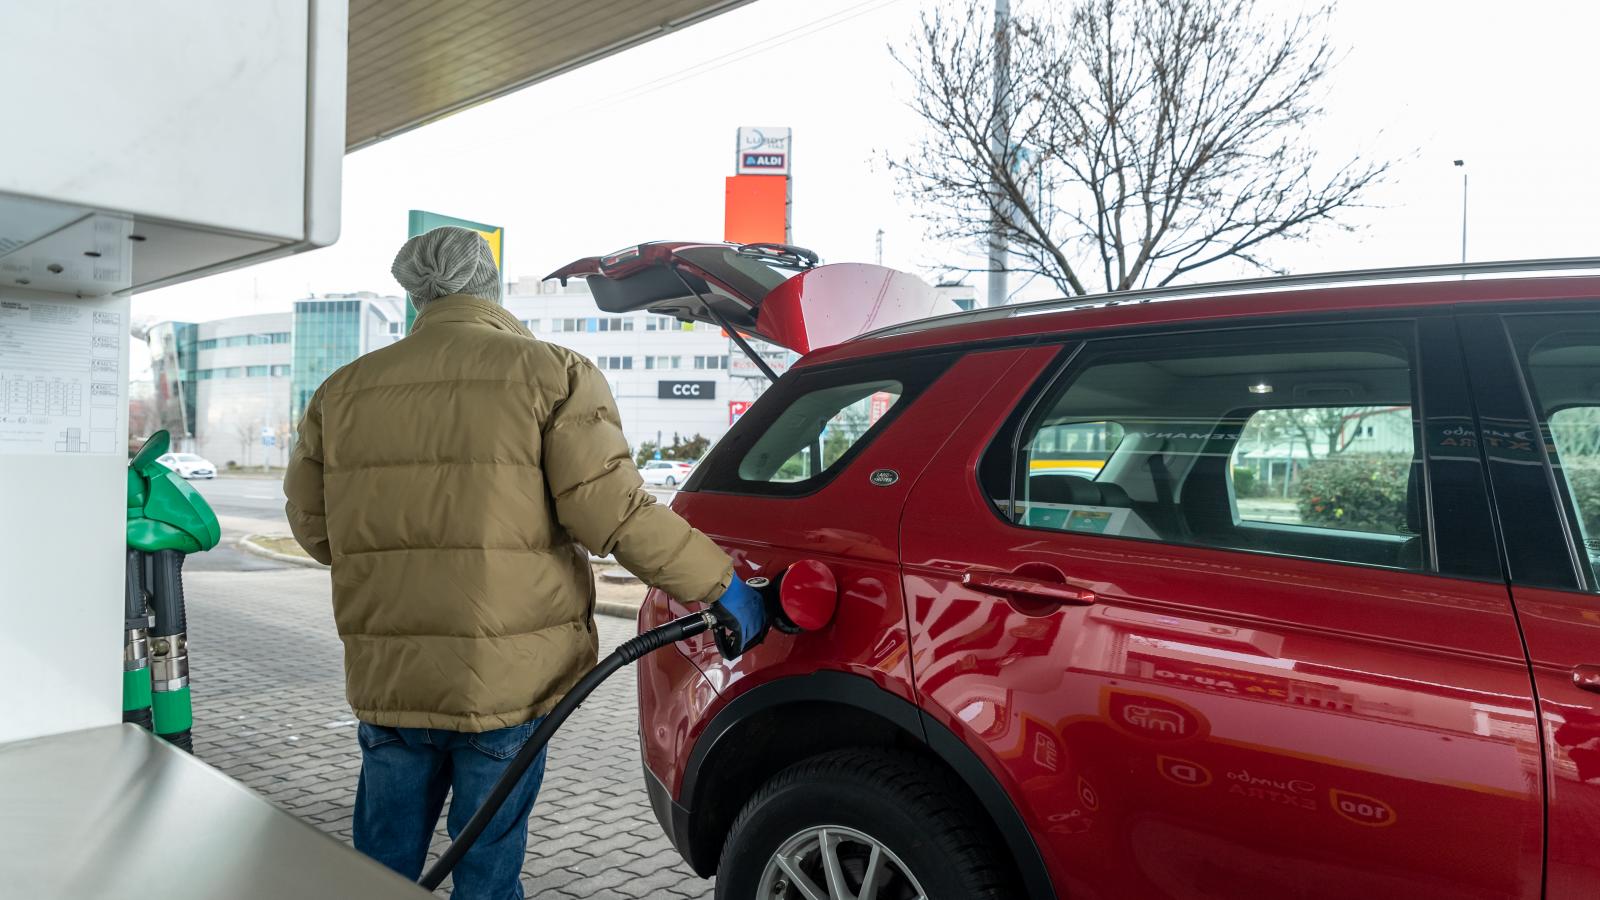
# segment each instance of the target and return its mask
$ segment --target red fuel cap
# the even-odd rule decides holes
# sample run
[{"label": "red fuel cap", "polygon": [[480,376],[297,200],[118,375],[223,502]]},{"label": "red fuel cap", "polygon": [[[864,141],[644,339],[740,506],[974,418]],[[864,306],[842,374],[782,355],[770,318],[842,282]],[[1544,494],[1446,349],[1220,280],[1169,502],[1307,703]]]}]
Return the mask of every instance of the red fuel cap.
[{"label": "red fuel cap", "polygon": [[818,561],[807,559],[793,563],[783,575],[779,593],[780,604],[786,616],[799,628],[806,631],[820,630],[831,621],[838,603],[838,586],[833,574],[827,566]]}]

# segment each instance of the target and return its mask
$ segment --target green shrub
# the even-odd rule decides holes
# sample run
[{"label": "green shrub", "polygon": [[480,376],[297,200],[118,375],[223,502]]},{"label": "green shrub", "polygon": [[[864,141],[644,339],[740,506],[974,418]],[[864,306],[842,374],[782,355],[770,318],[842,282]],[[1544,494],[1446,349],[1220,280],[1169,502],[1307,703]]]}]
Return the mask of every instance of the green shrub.
[{"label": "green shrub", "polygon": [[782,464],[771,480],[781,482],[791,482],[804,480],[809,477],[809,454],[803,451],[791,457]]},{"label": "green shrub", "polygon": [[1264,486],[1260,484],[1255,470],[1244,467],[1235,466],[1232,470],[1232,477],[1235,496],[1239,498],[1254,498],[1264,495]]},{"label": "green shrub", "polygon": [[1562,470],[1582,523],[1583,535],[1590,540],[1600,538],[1600,457],[1575,457],[1570,455],[1562,461]]},{"label": "green shrub", "polygon": [[1297,503],[1303,524],[1360,531],[1397,534],[1407,533],[1405,501],[1410,456],[1403,454],[1361,454],[1339,456],[1312,462],[1298,472]]},{"label": "green shrub", "polygon": [[635,452],[635,460],[641,468],[649,461],[656,458],[659,452],[659,458],[667,460],[698,461],[707,451],[710,443],[709,439],[697,433],[692,437],[686,439],[674,432],[672,444],[660,447],[655,441],[642,441]]}]

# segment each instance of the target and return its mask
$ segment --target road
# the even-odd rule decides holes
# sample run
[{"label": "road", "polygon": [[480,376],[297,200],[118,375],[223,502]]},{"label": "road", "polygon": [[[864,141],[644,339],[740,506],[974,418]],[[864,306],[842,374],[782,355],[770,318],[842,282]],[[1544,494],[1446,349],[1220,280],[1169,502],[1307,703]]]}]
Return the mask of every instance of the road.
[{"label": "road", "polygon": [[222,530],[222,540],[214,550],[189,557],[185,563],[186,571],[265,571],[286,568],[287,564],[259,557],[238,548],[238,539],[248,534],[287,534],[289,530],[285,515],[281,479],[269,476],[225,476],[220,478],[190,482],[205,498],[217,514]]}]

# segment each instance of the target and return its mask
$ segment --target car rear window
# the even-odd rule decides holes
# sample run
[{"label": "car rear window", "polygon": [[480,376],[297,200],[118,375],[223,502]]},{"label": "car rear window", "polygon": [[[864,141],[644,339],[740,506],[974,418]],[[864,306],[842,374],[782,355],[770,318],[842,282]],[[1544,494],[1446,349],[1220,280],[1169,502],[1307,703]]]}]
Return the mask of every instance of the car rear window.
[{"label": "car rear window", "polygon": [[795,370],[769,389],[700,464],[686,489],[738,493],[796,496],[815,491],[838,474],[924,389],[951,365],[955,355],[941,354],[936,356],[898,357],[817,371]]}]

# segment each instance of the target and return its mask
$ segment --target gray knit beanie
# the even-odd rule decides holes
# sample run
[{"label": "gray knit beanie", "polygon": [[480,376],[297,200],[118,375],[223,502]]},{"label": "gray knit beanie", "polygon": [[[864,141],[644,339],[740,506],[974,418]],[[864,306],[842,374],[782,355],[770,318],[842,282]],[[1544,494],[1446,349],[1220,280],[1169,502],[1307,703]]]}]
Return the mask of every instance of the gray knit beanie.
[{"label": "gray knit beanie", "polygon": [[500,278],[491,250],[483,237],[475,231],[459,227],[443,226],[409,239],[395,257],[390,271],[418,307],[429,301],[452,294],[466,294],[497,303],[500,298]]}]

